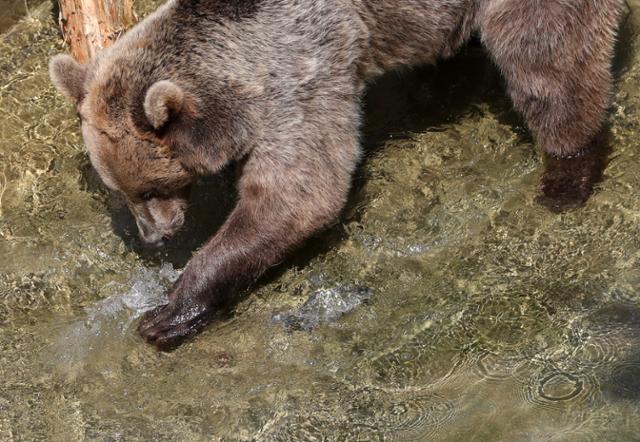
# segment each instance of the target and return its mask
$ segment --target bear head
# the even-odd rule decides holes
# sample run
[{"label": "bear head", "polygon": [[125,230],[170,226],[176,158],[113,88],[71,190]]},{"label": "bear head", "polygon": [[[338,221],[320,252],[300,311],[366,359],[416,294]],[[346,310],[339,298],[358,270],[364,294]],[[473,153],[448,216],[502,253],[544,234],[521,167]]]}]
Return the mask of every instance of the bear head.
[{"label": "bear head", "polygon": [[106,185],[122,194],[135,217],[141,239],[148,245],[160,245],[175,234],[183,226],[190,185],[194,178],[194,173],[185,167],[174,150],[166,129],[172,119],[177,119],[181,113],[188,111],[188,99],[180,86],[171,81],[163,80],[156,81],[139,91],[132,90],[135,83],[111,67],[108,73],[92,64],[82,65],[67,55],[59,55],[52,59],[50,65],[50,76],[57,89],[74,103],[82,121],[82,132],[92,165]]}]

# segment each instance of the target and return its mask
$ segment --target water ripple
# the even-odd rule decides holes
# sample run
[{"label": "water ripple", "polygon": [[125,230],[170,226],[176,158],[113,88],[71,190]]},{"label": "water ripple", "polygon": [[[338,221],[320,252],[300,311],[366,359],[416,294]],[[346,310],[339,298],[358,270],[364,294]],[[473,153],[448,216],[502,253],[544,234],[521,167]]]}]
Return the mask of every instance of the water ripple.
[{"label": "water ripple", "polygon": [[525,387],[520,392],[520,396],[522,400],[530,404],[546,409],[564,409],[566,405],[570,404],[573,409],[577,409],[580,404],[585,405],[593,402],[599,393],[599,384],[596,378],[590,374],[586,373],[571,373],[556,369],[553,369],[532,377]]},{"label": "water ripple", "polygon": [[540,397],[549,401],[565,401],[573,399],[583,391],[583,381],[578,377],[568,373],[559,372],[551,374],[540,381],[538,388],[538,394]]},{"label": "water ripple", "polygon": [[386,434],[391,440],[414,441],[421,441],[426,440],[453,419],[456,413],[456,407],[453,402],[439,395],[433,394],[424,394],[411,396],[407,395],[401,399],[396,399],[387,406],[379,421],[383,425]]}]

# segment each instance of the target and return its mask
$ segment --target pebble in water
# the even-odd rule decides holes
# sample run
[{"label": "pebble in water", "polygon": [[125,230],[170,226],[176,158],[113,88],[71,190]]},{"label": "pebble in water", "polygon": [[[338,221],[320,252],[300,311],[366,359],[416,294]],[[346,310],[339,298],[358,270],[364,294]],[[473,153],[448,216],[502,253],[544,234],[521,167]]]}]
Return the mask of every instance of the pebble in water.
[{"label": "pebble in water", "polygon": [[338,286],[333,288],[317,290],[312,293],[304,304],[297,308],[286,312],[275,314],[272,318],[273,322],[283,325],[286,329],[295,330],[311,330],[324,323],[333,322],[345,314],[352,311],[364,302],[370,300],[373,295],[373,291],[369,288],[365,287],[343,286]]}]

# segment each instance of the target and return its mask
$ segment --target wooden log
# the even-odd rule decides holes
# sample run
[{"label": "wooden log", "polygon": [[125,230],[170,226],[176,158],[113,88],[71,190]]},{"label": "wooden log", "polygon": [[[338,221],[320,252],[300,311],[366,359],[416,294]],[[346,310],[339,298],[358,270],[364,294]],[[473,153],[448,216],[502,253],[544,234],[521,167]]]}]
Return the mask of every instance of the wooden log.
[{"label": "wooden log", "polygon": [[125,30],[136,22],[137,18],[133,9],[133,0],[58,0],[60,13],[59,18],[60,29],[73,57],[79,62],[83,63],[93,58],[98,51],[111,45]]}]

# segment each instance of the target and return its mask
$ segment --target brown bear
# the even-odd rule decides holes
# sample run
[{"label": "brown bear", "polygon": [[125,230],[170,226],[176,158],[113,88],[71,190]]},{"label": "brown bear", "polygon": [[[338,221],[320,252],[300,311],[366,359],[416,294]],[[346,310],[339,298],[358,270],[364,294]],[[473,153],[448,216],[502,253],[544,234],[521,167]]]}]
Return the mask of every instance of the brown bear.
[{"label": "brown bear", "polygon": [[589,195],[603,155],[598,139],[609,102],[612,83],[610,65],[622,0],[171,0],[84,66],[63,54],[52,59],[49,72],[56,87],[76,104],[91,161],[106,185],[123,193],[136,219],[142,240],[159,245],[182,226],[190,184],[201,175],[214,174],[231,161],[241,165],[237,205],[219,231],[193,256],[169,295],[169,303],[143,316],[138,331],[159,348],[171,348],[202,329],[216,311],[308,237],[335,219],[346,201],[352,173],[360,157],[361,100],[367,79],[393,68],[434,62],[452,55],[476,32],[504,76],[515,107],[520,111],[551,165],[540,186],[541,201],[555,209],[581,204]]}]

